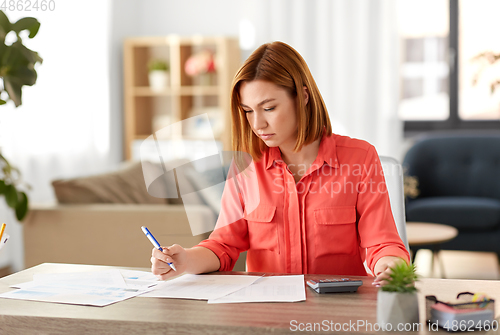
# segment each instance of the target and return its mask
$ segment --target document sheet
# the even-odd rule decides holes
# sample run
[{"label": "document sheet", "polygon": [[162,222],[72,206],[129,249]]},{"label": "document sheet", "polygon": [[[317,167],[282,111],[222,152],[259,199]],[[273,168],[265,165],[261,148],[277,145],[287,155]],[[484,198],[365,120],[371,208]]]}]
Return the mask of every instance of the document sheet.
[{"label": "document sheet", "polygon": [[291,302],[302,301],[306,300],[305,293],[304,275],[280,276],[272,276],[266,277],[238,275],[196,275],[186,274],[158,285],[151,291],[140,296],[143,297],[155,297],[208,300],[208,303],[233,303],[256,302]]},{"label": "document sheet", "polygon": [[259,276],[231,275],[198,275],[186,274],[162,283],[158,285],[151,291],[140,296],[143,297],[151,297],[174,298],[189,299],[206,300],[218,298],[227,295],[250,285],[260,278]]},{"label": "document sheet", "polygon": [[261,277],[251,285],[232,293],[222,297],[208,300],[208,303],[212,304],[219,303],[234,303],[257,302],[290,302],[305,301],[306,297],[304,279],[304,275],[291,275],[289,276],[277,276]]},{"label": "document sheet", "polygon": [[96,306],[104,306],[133,297],[151,290],[151,287],[158,283],[156,277],[147,273],[142,271],[133,271],[115,270],[105,270],[105,271],[65,273],[35,274],[33,281],[10,286],[19,289],[1,294],[0,298],[40,301],[48,302],[72,304]]}]

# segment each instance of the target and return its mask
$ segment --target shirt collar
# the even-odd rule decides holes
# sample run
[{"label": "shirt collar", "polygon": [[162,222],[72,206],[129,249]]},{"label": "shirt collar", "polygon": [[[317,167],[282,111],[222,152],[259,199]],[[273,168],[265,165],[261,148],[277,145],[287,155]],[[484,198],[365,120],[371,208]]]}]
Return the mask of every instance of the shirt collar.
[{"label": "shirt collar", "polygon": [[318,164],[318,166],[322,166],[324,162],[325,163],[333,168],[338,168],[338,161],[336,149],[336,143],[335,138],[332,134],[328,134],[328,137],[325,131],[321,140],[317,158],[313,164]]},{"label": "shirt collar", "polygon": [[[317,164],[321,167],[325,163],[333,168],[338,168],[338,162],[336,148],[336,143],[335,138],[331,133],[328,137],[325,131],[322,137],[317,157],[313,164]],[[268,169],[272,166],[275,161],[279,163],[283,162],[280,151],[278,147],[270,147],[265,155],[266,159],[266,169]]]}]

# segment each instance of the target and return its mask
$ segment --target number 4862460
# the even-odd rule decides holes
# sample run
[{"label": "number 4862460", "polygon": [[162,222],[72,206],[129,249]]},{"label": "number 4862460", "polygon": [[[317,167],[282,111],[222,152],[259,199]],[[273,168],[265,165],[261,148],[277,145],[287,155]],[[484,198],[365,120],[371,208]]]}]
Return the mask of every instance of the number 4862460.
[{"label": "number 4862460", "polygon": [[27,11],[25,12],[34,11],[54,11],[56,5],[54,0],[4,0],[0,6],[0,10],[7,11]]}]

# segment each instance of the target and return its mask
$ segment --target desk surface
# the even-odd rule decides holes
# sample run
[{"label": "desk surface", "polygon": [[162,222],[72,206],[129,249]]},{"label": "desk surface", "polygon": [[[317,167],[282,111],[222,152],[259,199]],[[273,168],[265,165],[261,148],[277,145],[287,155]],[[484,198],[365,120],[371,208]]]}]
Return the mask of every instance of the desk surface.
[{"label": "desk surface", "polygon": [[[329,322],[357,324],[358,320],[375,325],[376,318],[377,289],[371,286],[372,279],[368,277],[350,277],[364,280],[357,293],[347,293],[320,295],[306,287],[306,301],[293,303],[208,304],[204,301],[156,298],[142,298],[138,297],[104,307],[95,307],[15,300],[0,299],[0,333],[5,334],[15,333],[30,334],[35,333],[68,334],[88,333],[103,334],[119,334],[211,333],[218,334],[289,333],[300,324]],[[418,284],[419,289],[420,319],[420,334],[437,333],[429,330],[424,321],[424,295],[434,294],[441,300],[453,299],[456,293],[464,291],[478,291],[487,292],[491,297],[500,301],[500,281],[477,281],[434,279],[422,279]],[[0,292],[10,291],[9,285],[32,280],[32,273],[70,272],[100,270],[113,267],[99,266],[45,263],[0,279]],[[363,326],[354,333],[361,334],[385,333],[372,331]],[[222,274],[246,274],[239,272],[218,273]],[[318,276],[306,275],[306,279]],[[346,333],[350,331],[338,331],[337,333]],[[328,276],[334,278],[340,276]]]}]

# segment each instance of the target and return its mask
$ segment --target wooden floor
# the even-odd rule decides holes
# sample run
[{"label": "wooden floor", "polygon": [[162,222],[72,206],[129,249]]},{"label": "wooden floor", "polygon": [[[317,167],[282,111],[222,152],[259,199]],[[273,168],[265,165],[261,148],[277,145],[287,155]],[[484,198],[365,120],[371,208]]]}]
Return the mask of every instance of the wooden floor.
[{"label": "wooden floor", "polygon": [[[474,279],[493,280],[500,279],[499,272],[500,274],[499,261],[496,253],[485,252],[452,251],[442,250],[439,256],[443,266],[446,278],[457,279]],[[441,278],[440,268],[438,263],[434,261],[434,271],[431,271],[431,267],[432,251],[423,249],[418,251],[415,257],[415,262],[417,269],[417,273],[423,277],[430,278],[430,277]]]}]

